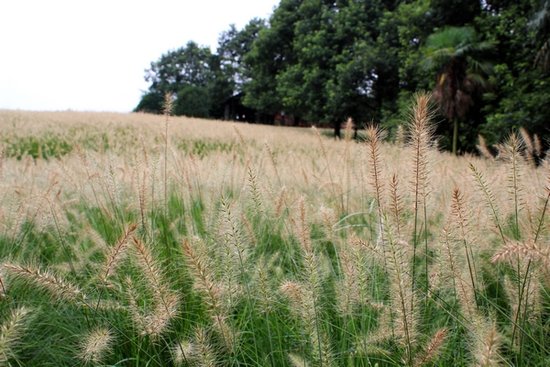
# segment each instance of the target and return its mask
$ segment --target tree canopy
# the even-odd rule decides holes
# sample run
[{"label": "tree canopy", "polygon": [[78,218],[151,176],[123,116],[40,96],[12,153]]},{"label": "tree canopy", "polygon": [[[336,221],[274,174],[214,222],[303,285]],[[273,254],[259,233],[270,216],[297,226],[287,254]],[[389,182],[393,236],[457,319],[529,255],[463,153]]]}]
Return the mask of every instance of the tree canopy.
[{"label": "tree canopy", "polygon": [[397,127],[410,97],[418,90],[433,91],[440,115],[437,133],[444,148],[462,152],[474,149],[477,135],[482,133],[490,143],[500,140],[512,130],[522,127],[542,137],[548,136],[548,120],[550,116],[549,6],[547,1],[471,0],[281,0],[268,20],[253,19],[240,30],[233,25],[221,34],[216,52],[190,41],[182,48],[166,52],[146,70],[145,78],[151,84],[135,110],[160,113],[163,93],[173,93],[175,100],[175,114],[216,118],[235,118],[228,111],[228,106],[241,105],[249,111],[255,111],[254,118],[248,114],[249,121],[274,123],[280,115],[292,116],[293,123],[331,125],[338,136],[341,124],[350,116],[358,126],[375,121],[391,131]]}]

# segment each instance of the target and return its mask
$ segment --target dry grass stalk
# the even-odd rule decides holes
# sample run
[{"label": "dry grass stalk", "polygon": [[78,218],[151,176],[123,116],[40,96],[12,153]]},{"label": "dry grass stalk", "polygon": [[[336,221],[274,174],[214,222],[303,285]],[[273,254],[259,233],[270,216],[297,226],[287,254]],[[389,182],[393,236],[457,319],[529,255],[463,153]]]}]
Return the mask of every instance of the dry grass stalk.
[{"label": "dry grass stalk", "polygon": [[135,251],[138,264],[143,271],[144,278],[148,283],[149,287],[154,294],[154,297],[157,303],[161,303],[164,295],[171,292],[162,279],[162,275],[159,264],[155,261],[151,252],[147,246],[142,241],[136,237],[132,236],[133,247]]},{"label": "dry grass stalk", "polygon": [[326,332],[322,331],[318,331],[319,337],[320,338],[319,343],[320,354],[319,359],[319,363],[321,366],[332,367],[336,366],[334,359],[334,352],[331,346],[329,336]]},{"label": "dry grass stalk", "polygon": [[[203,294],[206,303],[209,309],[215,314],[223,314],[222,301],[222,297],[224,297],[223,288],[218,285],[213,276],[212,272],[208,267],[208,260],[205,253],[200,249],[197,251],[191,244],[191,242],[186,239],[182,242],[182,247],[185,255],[185,259],[193,276],[194,280],[193,286],[195,290]],[[198,239],[195,243],[200,241]]]},{"label": "dry grass stalk", "polygon": [[392,225],[394,228],[397,238],[401,239],[402,235],[403,227],[403,215],[402,217],[403,210],[403,206],[402,199],[399,193],[399,188],[398,190],[399,183],[397,175],[393,174],[389,185],[390,191],[389,212],[389,216],[392,220]]},{"label": "dry grass stalk", "polygon": [[280,189],[280,193],[277,196],[274,207],[274,214],[276,218],[279,218],[282,214],[286,206],[286,199],[287,191],[285,187],[284,186]]},{"label": "dry grass stalk", "polygon": [[[357,130],[351,118],[346,121],[345,129],[344,138],[345,143],[344,147],[343,160],[344,169],[342,173],[342,178],[341,180],[343,184],[343,196],[345,193],[345,210],[348,211],[350,206],[351,193],[352,189],[351,181],[351,177],[353,169],[352,165],[351,154],[353,139],[353,132],[355,128],[355,135],[357,135]],[[306,182],[307,185],[307,179]]]},{"label": "dry grass stalk", "polygon": [[79,348],[80,352],[78,356],[83,362],[87,364],[91,363],[98,364],[105,359],[106,355],[108,354],[113,342],[114,337],[109,329],[103,328],[98,328],[93,330],[86,335],[82,341]]},{"label": "dry grass stalk", "polygon": [[435,360],[440,352],[445,341],[448,332],[447,328],[440,329],[434,334],[421,355],[416,357],[414,362],[414,366],[417,367],[423,366]]},{"label": "dry grass stalk", "polygon": [[7,292],[7,286],[5,281],[5,277],[1,266],[0,268],[0,300],[4,298],[6,296]]},{"label": "dry grass stalk", "polygon": [[204,329],[199,327],[195,330],[195,334],[194,338],[195,342],[193,346],[194,346],[194,352],[193,356],[199,366],[204,367],[214,367],[218,366],[215,350],[209,341],[208,335]]},{"label": "dry grass stalk", "polygon": [[514,236],[519,237],[520,226],[519,224],[520,212],[522,208],[520,194],[522,190],[521,179],[523,170],[521,152],[523,148],[523,144],[516,134],[512,133],[504,145],[503,158],[508,162],[509,166],[508,188],[514,205],[512,213],[515,227],[513,228]]},{"label": "dry grass stalk", "polygon": [[[343,194],[342,189],[342,185],[338,185],[338,183],[334,180],[334,176],[331,167],[331,162],[329,158],[328,152],[320,133],[318,129],[312,126],[314,132],[317,137],[318,141],[323,157],[325,160],[326,167],[325,168],[328,174],[329,178],[329,185],[331,189],[334,200],[340,199],[340,212],[343,212],[344,208]],[[338,193],[336,190],[337,187],[341,187]]]},{"label": "dry grass stalk", "polygon": [[[299,211],[299,216],[296,230],[299,241],[303,251],[303,271],[302,276],[305,292],[302,299],[302,306],[308,308],[311,312],[307,312],[303,316],[310,327],[318,328],[317,321],[317,306],[321,295],[323,291],[322,287],[321,274],[322,270],[320,256],[314,252],[306,209],[304,199],[302,198],[298,201]],[[319,334],[315,333],[314,337],[317,338]],[[313,329],[309,329],[310,333],[313,333]],[[313,345],[321,345],[318,343],[313,343]]]},{"label": "dry grass stalk", "polygon": [[380,354],[389,355],[389,352],[379,346],[393,338],[392,326],[393,327],[392,323],[391,310],[387,307],[380,308],[379,325],[377,329],[367,335],[362,335],[358,337],[354,344],[356,351],[359,355]]},{"label": "dry grass stalk", "polygon": [[476,147],[479,153],[485,158],[490,160],[494,160],[494,157],[489,148],[487,145],[485,138],[481,135],[478,135],[478,143]]},{"label": "dry grass stalk", "polygon": [[403,125],[398,125],[396,130],[394,142],[397,146],[402,147],[404,147],[406,142],[406,134],[405,129]]},{"label": "dry grass stalk", "polygon": [[[375,250],[374,254],[378,257],[382,256],[385,262],[386,273],[389,279],[390,295],[390,306],[387,310],[387,317],[379,322],[379,330],[384,330],[386,334],[380,336],[381,340],[391,338],[404,347],[407,364],[411,365],[413,361],[413,347],[416,341],[417,319],[417,302],[414,296],[414,290],[411,286],[412,282],[410,269],[413,250],[409,244],[404,241],[395,238],[392,226],[386,226],[385,237],[386,241],[385,246],[385,251],[381,252],[375,247],[366,243],[366,247],[370,250]],[[375,335],[380,335],[377,331]]]},{"label": "dry grass stalk", "polygon": [[474,164],[470,163],[469,165],[470,171],[471,171],[475,182],[482,194],[486,205],[490,211],[490,215],[494,225],[498,229],[502,242],[506,243],[506,239],[501,222],[500,214],[500,210],[497,204],[496,198],[484,175]]},{"label": "dry grass stalk", "polygon": [[170,295],[169,298],[164,299],[163,303],[157,304],[153,310],[144,318],[144,327],[145,333],[153,338],[157,338],[167,331],[170,325],[170,322],[174,319],[177,314],[179,306],[179,299],[174,295]]},{"label": "dry grass stalk", "polygon": [[452,195],[451,210],[453,218],[453,223],[459,231],[457,240],[461,242],[464,248],[464,257],[467,263],[472,290],[475,297],[476,291],[477,274],[474,254],[472,250],[471,243],[476,242],[470,238],[471,229],[469,220],[472,216],[465,207],[464,199],[463,195],[458,188],[454,188]]},{"label": "dry grass stalk", "polygon": [[141,221],[141,227],[146,229],[146,217],[145,213],[147,212],[147,198],[146,194],[147,190],[147,184],[146,173],[144,170],[142,173],[136,172],[137,190],[137,194],[138,198],[140,215]]},{"label": "dry grass stalk", "polygon": [[428,164],[427,154],[430,149],[430,143],[433,137],[434,127],[431,122],[432,114],[430,110],[430,102],[431,96],[428,94],[418,94],[411,114],[411,121],[409,124],[409,146],[413,151],[412,190],[415,195],[415,209],[418,207],[420,199],[424,199],[427,194]]},{"label": "dry grass stalk", "polygon": [[333,243],[337,243],[338,241],[336,234],[333,228],[338,219],[335,214],[334,210],[323,205],[318,209],[317,216],[320,220],[324,228],[324,231],[328,240],[332,241]]},{"label": "dry grass stalk", "polygon": [[353,255],[348,253],[347,251],[342,251],[340,254],[340,266],[342,273],[342,279],[337,282],[338,286],[334,289],[336,290],[337,304],[339,311],[345,316],[353,316],[354,306],[360,302],[358,302],[361,296],[359,291],[358,276],[358,270],[356,267],[356,263],[352,258]]},{"label": "dry grass stalk", "polygon": [[255,272],[255,277],[257,300],[261,313],[268,314],[273,311],[276,300],[276,293],[272,291],[274,282],[272,273],[273,269],[273,261],[266,261],[264,256],[257,261]]},{"label": "dry grass stalk", "polygon": [[260,216],[263,214],[264,210],[262,202],[262,197],[259,186],[257,173],[249,163],[247,171],[247,178],[248,186],[251,197],[254,207],[254,213]]},{"label": "dry grass stalk", "polygon": [[117,217],[116,208],[120,208],[122,206],[121,204],[122,188],[117,173],[119,168],[115,166],[114,158],[112,156],[108,156],[107,168],[102,174],[99,183],[107,201],[104,208],[110,208],[110,210],[106,210],[106,214],[112,216],[114,221],[119,219]]},{"label": "dry grass stalk", "polygon": [[521,140],[523,149],[525,153],[525,160],[532,164],[535,165],[536,153],[535,145],[533,140],[530,135],[525,128],[521,127],[519,130]]},{"label": "dry grass stalk", "polygon": [[542,157],[543,153],[542,143],[541,140],[537,134],[534,134],[533,137],[534,149],[534,153],[535,153],[537,157]]},{"label": "dry grass stalk", "polygon": [[[419,239],[423,237],[419,232],[420,221],[424,222],[423,223],[425,246],[425,253],[428,257],[428,247],[427,232],[428,230],[427,215],[428,177],[428,154],[431,147],[431,143],[433,135],[434,127],[431,122],[433,112],[430,109],[430,103],[431,95],[426,93],[420,93],[416,95],[414,107],[413,105],[409,126],[409,144],[412,151],[412,171],[411,190],[413,194],[413,241],[412,273],[411,280],[412,288],[415,289],[416,276],[415,275],[417,259],[417,250]],[[428,261],[426,261],[426,276],[425,281],[426,288],[429,288],[428,269]],[[415,303],[413,294],[411,300],[411,305]],[[422,221],[419,216],[423,217]]]},{"label": "dry grass stalk", "polygon": [[107,284],[109,277],[113,275],[116,270],[118,266],[123,260],[126,255],[130,237],[133,234],[137,227],[137,225],[133,224],[126,229],[124,233],[119,239],[115,245],[110,250],[106,257],[104,264],[100,273],[99,278],[102,283]]},{"label": "dry grass stalk", "polygon": [[223,344],[227,352],[231,354],[235,351],[238,345],[239,339],[239,333],[231,327],[231,325],[227,322],[228,318],[224,315],[215,314],[211,317],[213,324],[214,328],[222,338]]},{"label": "dry grass stalk", "polygon": [[49,293],[60,301],[67,301],[79,304],[85,304],[86,296],[79,287],[51,273],[32,266],[27,266],[10,263],[4,263],[3,268],[7,270],[12,275],[25,281],[30,282],[48,291]]},{"label": "dry grass stalk", "polygon": [[[206,254],[204,249],[199,248],[197,252],[189,240],[185,239],[182,245],[184,253],[186,257],[186,261],[194,277],[194,289],[201,293],[203,296],[215,328],[221,336],[226,348],[231,351],[236,346],[238,334],[226,323],[227,315],[226,309],[231,302],[227,300],[227,293],[224,287],[214,280],[212,271],[208,267],[208,260],[205,258]],[[200,247],[200,241],[194,241],[199,243]]]},{"label": "dry grass stalk", "polygon": [[303,287],[299,283],[292,281],[287,280],[283,282],[279,288],[282,294],[286,296],[290,300],[293,305],[299,305],[302,303],[304,296],[303,291]]},{"label": "dry grass stalk", "polygon": [[90,240],[93,245],[93,250],[98,250],[104,253],[108,251],[110,247],[100,233],[91,226],[87,225],[82,231],[82,235],[86,237]]},{"label": "dry grass stalk", "polygon": [[550,249],[546,246],[538,244],[532,240],[526,241],[510,241],[499,249],[495,253],[491,259],[493,263],[505,261],[512,263],[514,266],[519,257],[524,263],[529,260],[539,263],[546,268],[550,267]]},{"label": "dry grass stalk", "polygon": [[488,324],[480,321],[482,324],[477,327],[477,333],[475,336],[473,351],[473,355],[476,361],[476,366],[483,367],[494,367],[502,365],[502,358],[499,352],[502,343],[501,338],[494,324]]},{"label": "dry grass stalk", "polygon": [[149,335],[157,337],[164,332],[173,318],[177,315],[180,303],[178,295],[173,291],[163,278],[162,272],[160,271],[160,267],[154,259],[150,251],[140,239],[132,237],[135,251],[136,251],[138,263],[143,271],[144,277],[148,284],[149,288],[153,295],[154,306],[154,311],[145,318],[145,329]]},{"label": "dry grass stalk", "polygon": [[387,236],[387,267],[390,280],[391,310],[392,311],[393,333],[399,343],[405,346],[408,363],[412,363],[413,346],[416,341],[417,335],[417,302],[414,295],[414,291],[411,287],[412,281],[410,271],[410,264],[406,249],[410,245],[402,241],[395,241],[391,236]]},{"label": "dry grass stalk", "polygon": [[244,213],[241,214],[241,218],[242,227],[245,231],[245,233],[243,237],[252,247],[258,244],[258,239],[257,239],[253,224],[251,222],[248,218]]},{"label": "dry grass stalk", "polygon": [[452,288],[455,292],[463,313],[468,320],[470,320],[477,315],[477,306],[475,296],[475,292],[472,286],[472,283],[465,280],[468,276],[464,274],[465,270],[464,257],[460,255],[462,252],[456,250],[456,244],[457,242],[449,228],[443,228],[443,249],[444,255],[441,267],[447,276],[452,282]]},{"label": "dry grass stalk", "polygon": [[229,203],[226,199],[222,197],[219,218],[219,245],[214,250],[218,259],[216,265],[208,269],[213,272],[216,271],[216,274],[223,274],[218,283],[224,290],[227,297],[226,304],[232,306],[243,293],[244,289],[247,285],[241,282],[242,277],[248,270],[248,259],[250,252],[250,245],[245,237],[243,233],[242,224],[237,219],[236,206]]},{"label": "dry grass stalk", "polygon": [[277,157],[276,157],[275,153],[270,145],[266,142],[264,143],[265,147],[269,157],[277,179],[279,186],[282,186],[282,182],[280,173],[279,172]]},{"label": "dry grass stalk", "polygon": [[179,341],[172,348],[172,360],[176,366],[181,366],[186,364],[195,357],[196,351],[196,346],[192,342],[187,340]]},{"label": "dry grass stalk", "polygon": [[27,316],[30,312],[30,310],[24,307],[19,307],[11,312],[9,318],[2,323],[0,327],[0,366],[9,366],[8,360],[15,355],[15,349],[21,337],[25,330],[25,328],[28,318]]},{"label": "dry grass stalk", "polygon": [[221,208],[222,222],[222,226],[221,230],[224,238],[224,243],[228,257],[237,269],[233,269],[239,273],[244,270],[244,266],[248,256],[249,252],[245,242],[246,242],[241,229],[242,227],[241,223],[237,222],[233,209],[233,207],[226,199],[222,198]]},{"label": "dry grass stalk", "polygon": [[367,140],[368,154],[367,154],[369,165],[371,169],[370,175],[371,179],[370,181],[376,202],[378,217],[378,222],[379,232],[383,245],[384,241],[384,225],[383,221],[384,215],[384,204],[383,200],[384,186],[383,182],[384,182],[381,170],[380,153],[381,138],[382,132],[379,128],[372,125],[367,126]]},{"label": "dry grass stalk", "polygon": [[534,322],[538,320],[541,315],[542,309],[542,303],[540,282],[537,276],[542,274],[533,270],[525,281],[527,282],[521,298],[521,306],[519,303],[521,290],[518,290],[517,285],[509,276],[504,279],[504,286],[511,308],[512,320],[518,320],[518,311],[524,313],[528,321]]},{"label": "dry grass stalk", "polygon": [[353,136],[353,130],[355,126],[355,125],[351,117],[349,117],[346,121],[344,131],[344,139],[346,142],[350,142],[352,140]]},{"label": "dry grass stalk", "polygon": [[239,128],[238,129],[236,125],[233,125],[233,130],[235,133],[237,137],[239,144],[243,147],[247,146],[246,141],[242,133]]},{"label": "dry grass stalk", "polygon": [[138,293],[131,278],[127,277],[125,282],[126,284],[126,297],[128,304],[127,309],[131,316],[135,326],[141,336],[149,336],[154,339],[159,338],[168,328],[172,319],[174,318],[178,311],[179,301],[175,295],[169,295],[168,298],[165,298],[163,303],[155,303],[152,310],[143,310],[144,307],[138,304],[139,299]]},{"label": "dry grass stalk", "polygon": [[307,338],[315,360],[328,366],[332,365],[332,354],[330,350],[330,346],[327,335],[321,327],[318,312],[318,299],[316,293],[310,284],[305,284],[289,281],[285,281],[280,287],[280,292],[290,300],[292,306],[292,310],[299,316],[303,326],[304,333]]},{"label": "dry grass stalk", "polygon": [[288,359],[290,363],[293,367],[309,367],[310,365],[304,358],[294,353],[289,353],[288,355]]},{"label": "dry grass stalk", "polygon": [[163,167],[164,167],[163,181],[164,189],[164,201],[165,211],[168,207],[168,160],[169,138],[168,134],[169,128],[169,120],[171,113],[172,115],[174,98],[171,93],[166,93],[164,97],[163,110],[163,114],[165,118],[165,125],[164,138],[164,155],[163,159],[164,163]]},{"label": "dry grass stalk", "polygon": [[304,201],[303,197],[298,200],[299,219],[296,222],[296,234],[299,240],[300,244],[302,248],[305,253],[313,253],[313,249],[311,239],[309,224],[307,220],[305,199]]},{"label": "dry grass stalk", "polygon": [[125,283],[125,294],[128,305],[127,309],[132,319],[135,328],[139,331],[139,335],[143,336],[151,334],[151,330],[148,329],[148,322],[140,307],[138,304],[138,296],[137,291],[131,278],[126,276]]},{"label": "dry grass stalk", "polygon": [[364,247],[351,244],[342,248],[339,254],[342,277],[338,281],[336,289],[337,303],[338,308],[341,313],[346,316],[353,316],[357,306],[364,306],[368,305],[375,306],[371,301],[369,294],[370,278],[370,270],[367,264],[369,256]]}]

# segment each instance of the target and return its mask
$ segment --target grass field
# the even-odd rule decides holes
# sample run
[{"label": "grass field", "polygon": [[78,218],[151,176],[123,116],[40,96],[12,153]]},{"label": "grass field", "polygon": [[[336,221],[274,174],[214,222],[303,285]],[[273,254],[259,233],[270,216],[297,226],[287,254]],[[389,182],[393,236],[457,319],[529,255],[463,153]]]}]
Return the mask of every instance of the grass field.
[{"label": "grass field", "polygon": [[393,142],[384,141],[382,131],[372,128],[362,132],[366,141],[333,140],[321,131],[138,114],[0,111],[0,366],[432,366],[550,366],[550,256],[548,219],[549,163],[534,167],[528,135],[513,136],[501,146],[499,158],[457,157],[437,151],[431,131],[426,97],[420,95],[404,128],[405,134]]}]

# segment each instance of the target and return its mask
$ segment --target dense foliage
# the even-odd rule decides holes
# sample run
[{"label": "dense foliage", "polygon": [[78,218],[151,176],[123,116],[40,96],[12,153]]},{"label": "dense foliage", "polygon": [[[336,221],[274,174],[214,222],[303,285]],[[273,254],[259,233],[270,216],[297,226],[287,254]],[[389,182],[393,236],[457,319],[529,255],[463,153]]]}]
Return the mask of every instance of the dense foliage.
[{"label": "dense foliage", "polygon": [[523,127],[542,138],[548,135],[546,122],[550,114],[549,32],[550,4],[543,1],[416,0],[412,1],[370,0],[282,0],[268,21],[254,19],[240,31],[233,26],[221,35],[216,55],[192,42],[177,50],[167,52],[146,71],[146,79],[152,83],[136,109],[151,112],[161,112],[162,93],[171,92],[176,96],[176,114],[220,118],[235,118],[226,107],[232,98],[256,112],[255,116],[248,115],[248,121],[273,123],[275,115],[283,113],[293,117],[292,122],[331,124],[339,136],[341,123],[350,117],[359,125],[376,120],[391,131],[402,121],[403,107],[416,90],[433,90],[440,109],[438,132],[441,146],[458,151],[473,150],[478,134],[484,135],[490,144],[502,140],[511,130]]}]

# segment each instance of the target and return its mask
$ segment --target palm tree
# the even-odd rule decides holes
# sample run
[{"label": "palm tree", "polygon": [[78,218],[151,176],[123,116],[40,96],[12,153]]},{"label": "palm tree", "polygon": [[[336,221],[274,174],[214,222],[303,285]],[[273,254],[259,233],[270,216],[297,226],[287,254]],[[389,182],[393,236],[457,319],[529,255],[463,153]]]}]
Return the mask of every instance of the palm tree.
[{"label": "palm tree", "polygon": [[448,27],[429,36],[425,46],[426,65],[429,69],[438,70],[435,88],[433,94],[441,112],[453,125],[452,148],[453,154],[457,154],[458,130],[458,124],[465,116],[474,102],[475,94],[486,86],[485,76],[490,72],[491,65],[479,57],[493,46],[487,42],[477,42],[475,30],[471,27]]},{"label": "palm tree", "polygon": [[550,1],[546,0],[541,5],[539,10],[534,14],[529,23],[530,27],[536,31],[536,42],[541,45],[538,49],[535,58],[535,65],[537,66],[545,72],[550,71]]}]

